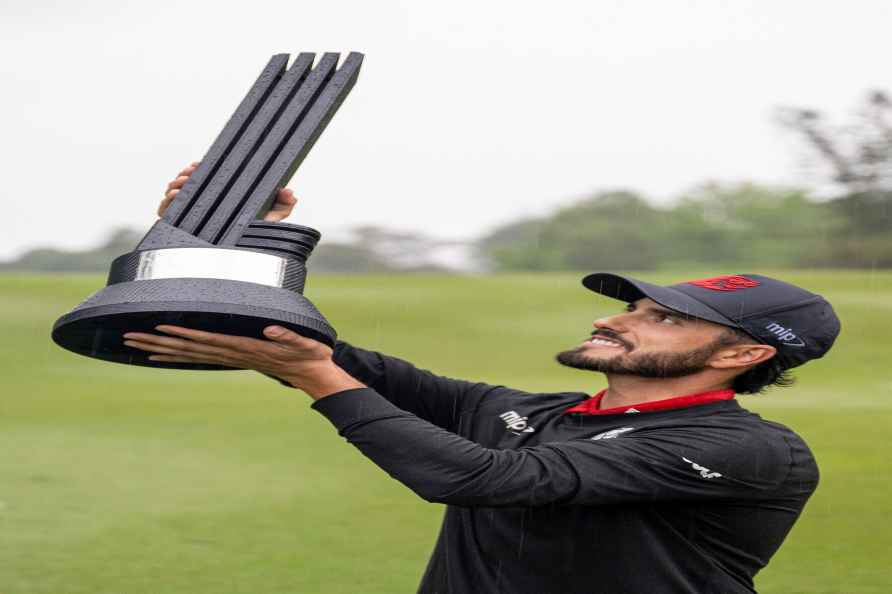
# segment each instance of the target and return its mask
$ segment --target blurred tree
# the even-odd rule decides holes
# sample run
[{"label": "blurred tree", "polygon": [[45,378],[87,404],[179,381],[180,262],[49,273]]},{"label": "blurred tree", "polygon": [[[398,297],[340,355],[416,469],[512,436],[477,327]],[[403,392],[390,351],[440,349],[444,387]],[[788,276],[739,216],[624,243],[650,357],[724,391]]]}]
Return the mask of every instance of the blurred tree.
[{"label": "blurred tree", "polygon": [[639,270],[655,269],[659,263],[659,253],[665,221],[664,213],[653,207],[638,194],[626,190],[600,193],[561,209],[551,216],[543,219],[528,219],[501,227],[481,239],[477,247],[496,270],[548,270],[609,268]]},{"label": "blurred tree", "polygon": [[845,220],[826,205],[810,200],[803,190],[762,186],[746,183],[732,185],[706,184],[683,196],[668,214],[666,233],[672,238],[665,246],[664,258],[675,263],[708,264],[731,266],[789,267],[815,264],[815,255],[825,255],[830,240],[845,228]]},{"label": "blurred tree", "polygon": [[354,248],[362,251],[387,265],[390,269],[412,271],[435,271],[443,268],[435,262],[435,252],[443,247],[451,245],[455,242],[435,239],[421,233],[397,231],[373,225],[358,226],[352,230],[355,239],[352,243]]},{"label": "blurred tree", "polygon": [[819,266],[863,268],[892,268],[892,191],[873,190],[854,193],[835,198],[824,204],[829,217],[840,221],[828,238],[824,249],[813,254],[813,264]]},{"label": "blurred tree", "polygon": [[480,241],[478,247],[496,270],[559,270],[563,269],[642,270],[666,267],[702,266],[706,265],[730,268],[815,266],[832,257],[831,239],[841,234],[846,227],[847,220],[831,206],[813,201],[801,190],[747,184],[725,185],[712,183],[703,185],[684,195],[672,206],[662,209],[651,206],[639,195],[629,192],[603,193],[564,208],[549,217],[524,220],[498,228]]},{"label": "blurred tree", "polygon": [[828,216],[841,222],[829,238],[825,249],[811,254],[816,264],[832,266],[861,267],[892,267],[892,101],[887,93],[876,90],[867,94],[852,123],[842,127],[831,127],[820,113],[812,109],[786,108],[780,111],[780,122],[802,135],[821,158],[831,167],[833,181],[843,188],[844,194],[826,202]]},{"label": "blurred tree", "polygon": [[379,273],[390,272],[394,270],[386,261],[365,249],[351,244],[327,242],[320,242],[311,255],[307,265],[308,270],[312,272],[359,273]]},{"label": "blurred tree", "polygon": [[541,238],[547,225],[547,219],[526,219],[500,226],[479,240],[476,245],[477,256],[486,262],[489,268],[499,270],[548,270],[561,268],[561,256],[555,246],[542,244]]},{"label": "blurred tree", "polygon": [[782,108],[779,112],[780,123],[802,135],[816,152],[831,168],[833,181],[843,186],[848,194],[854,194],[873,191],[892,191],[892,101],[884,91],[874,90],[869,93],[857,111],[853,122],[845,126],[835,127],[828,124],[825,117],[817,110],[801,108]]},{"label": "blurred tree", "polygon": [[128,228],[117,228],[110,233],[105,241],[95,248],[86,250],[72,251],[49,248],[37,248],[27,251],[14,261],[2,264],[1,270],[21,270],[55,272],[105,272],[114,258],[133,249],[144,234]]}]

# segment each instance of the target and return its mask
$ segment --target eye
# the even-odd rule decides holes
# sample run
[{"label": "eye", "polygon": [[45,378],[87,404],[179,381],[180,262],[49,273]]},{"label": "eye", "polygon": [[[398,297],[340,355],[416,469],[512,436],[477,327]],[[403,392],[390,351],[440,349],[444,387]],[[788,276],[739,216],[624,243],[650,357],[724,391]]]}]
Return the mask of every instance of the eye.
[{"label": "eye", "polygon": [[673,325],[677,323],[677,322],[674,317],[668,315],[663,313],[657,313],[656,316],[660,321],[661,322],[669,321],[671,325]]}]

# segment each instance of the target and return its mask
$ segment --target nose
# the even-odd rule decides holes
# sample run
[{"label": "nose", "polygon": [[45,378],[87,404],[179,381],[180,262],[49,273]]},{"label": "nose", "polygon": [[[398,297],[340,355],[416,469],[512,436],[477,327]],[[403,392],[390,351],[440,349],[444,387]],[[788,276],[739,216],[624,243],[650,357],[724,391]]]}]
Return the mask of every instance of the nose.
[{"label": "nose", "polygon": [[594,328],[599,331],[604,330],[609,330],[618,335],[623,331],[624,327],[622,319],[622,314],[616,314],[618,315],[607,316],[594,320],[593,323]]},{"label": "nose", "polygon": [[627,329],[625,322],[625,312],[611,316],[607,316],[594,320],[593,325],[595,330],[592,334],[600,333],[604,336],[618,341],[622,343],[626,350],[630,351],[634,348],[629,340],[625,336]]}]

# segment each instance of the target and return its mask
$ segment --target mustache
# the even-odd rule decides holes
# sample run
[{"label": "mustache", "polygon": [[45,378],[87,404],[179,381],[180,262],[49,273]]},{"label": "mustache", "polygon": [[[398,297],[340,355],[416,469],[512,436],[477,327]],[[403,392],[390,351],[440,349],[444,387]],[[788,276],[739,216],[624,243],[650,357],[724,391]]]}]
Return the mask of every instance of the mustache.
[{"label": "mustache", "polygon": [[601,337],[611,339],[616,341],[623,345],[627,350],[631,349],[631,345],[615,334],[611,331],[597,330],[593,330],[590,334],[591,338],[597,337]]}]

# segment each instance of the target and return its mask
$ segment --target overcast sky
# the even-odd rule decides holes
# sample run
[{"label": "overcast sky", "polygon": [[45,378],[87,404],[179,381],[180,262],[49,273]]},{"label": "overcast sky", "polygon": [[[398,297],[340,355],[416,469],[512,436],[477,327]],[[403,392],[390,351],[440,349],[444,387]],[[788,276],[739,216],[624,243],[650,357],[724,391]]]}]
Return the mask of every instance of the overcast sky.
[{"label": "overcast sky", "polygon": [[0,55],[3,180],[0,186],[0,260],[37,245],[80,248],[96,245],[114,225],[148,229],[165,185],[184,164],[201,158],[271,54],[356,50],[367,54],[358,83],[290,184],[301,200],[290,221],[309,225],[334,238],[356,224],[373,223],[450,238],[470,238],[500,223],[548,211],[597,189],[635,188],[662,202],[706,179],[806,184],[797,141],[773,122],[773,110],[780,105],[812,106],[844,120],[869,88],[892,89],[889,1],[704,1],[400,2],[390,1],[186,2],[105,0],[69,2],[0,0]]}]

